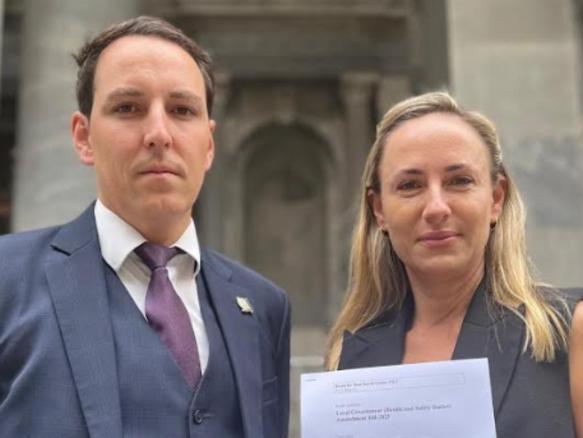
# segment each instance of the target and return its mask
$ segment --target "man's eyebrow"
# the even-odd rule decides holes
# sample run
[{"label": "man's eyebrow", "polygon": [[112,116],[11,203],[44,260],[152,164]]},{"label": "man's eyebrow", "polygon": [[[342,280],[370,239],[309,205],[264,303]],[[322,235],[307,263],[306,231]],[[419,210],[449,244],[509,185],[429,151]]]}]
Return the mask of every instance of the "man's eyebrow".
[{"label": "man's eyebrow", "polygon": [[196,94],[190,91],[186,90],[176,90],[178,91],[173,91],[169,93],[170,98],[179,99],[192,100],[197,101],[202,100],[202,98]]},{"label": "man's eyebrow", "polygon": [[109,101],[126,98],[131,97],[140,97],[144,96],[144,93],[134,88],[119,88],[114,90],[108,94],[106,100]]}]

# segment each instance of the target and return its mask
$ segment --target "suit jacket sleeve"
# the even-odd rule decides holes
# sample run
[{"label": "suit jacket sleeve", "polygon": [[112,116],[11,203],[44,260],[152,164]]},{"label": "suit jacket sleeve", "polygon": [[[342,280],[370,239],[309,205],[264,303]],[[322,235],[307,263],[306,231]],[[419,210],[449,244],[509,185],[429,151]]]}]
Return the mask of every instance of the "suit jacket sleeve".
[{"label": "suit jacket sleeve", "polygon": [[277,343],[276,354],[278,381],[278,396],[280,408],[280,417],[279,422],[281,431],[280,436],[284,438],[288,437],[289,407],[289,386],[290,364],[290,306],[287,297],[284,298],[284,307],[281,320],[281,326],[279,332],[279,339]]}]

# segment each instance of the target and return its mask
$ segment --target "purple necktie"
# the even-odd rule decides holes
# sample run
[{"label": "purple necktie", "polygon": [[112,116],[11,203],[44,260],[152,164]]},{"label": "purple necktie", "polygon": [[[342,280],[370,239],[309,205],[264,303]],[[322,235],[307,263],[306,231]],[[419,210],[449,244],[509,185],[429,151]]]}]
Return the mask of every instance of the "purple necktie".
[{"label": "purple necktie", "polygon": [[151,278],[147,289],[146,300],[146,316],[150,325],[158,334],[163,342],[171,353],[189,386],[194,389],[199,383],[201,376],[201,371],[196,340],[187,310],[175,290],[169,279],[166,266],[167,262],[181,251],[176,248],[170,248],[160,245],[147,242],[136,248],[135,252],[151,270]]}]

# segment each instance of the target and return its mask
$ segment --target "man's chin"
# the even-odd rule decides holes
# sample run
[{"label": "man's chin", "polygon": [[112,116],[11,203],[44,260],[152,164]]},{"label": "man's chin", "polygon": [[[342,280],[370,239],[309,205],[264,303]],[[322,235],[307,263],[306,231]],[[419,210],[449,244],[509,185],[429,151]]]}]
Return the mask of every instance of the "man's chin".
[{"label": "man's chin", "polygon": [[137,203],[138,207],[135,211],[144,218],[152,217],[153,219],[162,220],[165,218],[171,219],[173,218],[191,217],[192,206],[193,204],[182,199],[177,199],[175,196],[159,195],[147,197],[149,199],[144,199]]}]

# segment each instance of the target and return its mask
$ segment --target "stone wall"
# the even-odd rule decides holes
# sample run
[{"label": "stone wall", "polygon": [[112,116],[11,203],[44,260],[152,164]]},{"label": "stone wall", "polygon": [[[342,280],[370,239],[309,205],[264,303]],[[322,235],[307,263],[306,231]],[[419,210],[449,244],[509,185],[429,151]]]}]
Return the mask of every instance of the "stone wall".
[{"label": "stone wall", "polygon": [[583,271],[580,266],[583,255],[583,145],[581,135],[581,78],[576,14],[572,0],[516,0],[509,2],[502,0],[449,0],[448,5],[451,88],[460,101],[468,107],[478,109],[494,120],[499,130],[504,152],[504,160],[518,183],[528,210],[527,230],[529,251],[543,280],[562,286],[583,286]]}]

